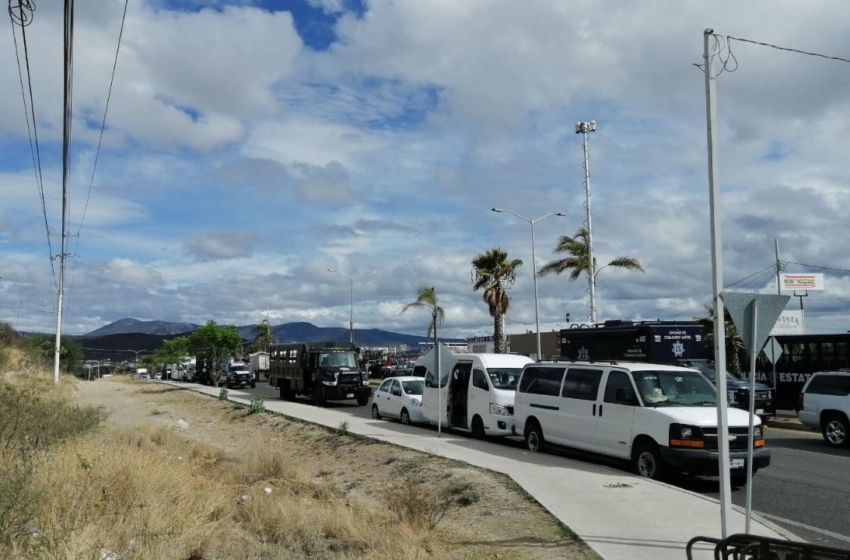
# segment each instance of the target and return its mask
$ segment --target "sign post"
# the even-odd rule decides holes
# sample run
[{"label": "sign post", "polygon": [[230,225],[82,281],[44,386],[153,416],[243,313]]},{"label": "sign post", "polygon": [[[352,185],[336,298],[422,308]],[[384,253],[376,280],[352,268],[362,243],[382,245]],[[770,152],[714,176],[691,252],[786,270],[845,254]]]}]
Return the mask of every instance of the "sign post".
[{"label": "sign post", "polygon": [[782,345],[776,340],[775,336],[771,336],[768,341],[763,350],[766,356],[772,365],[772,378],[774,394],[774,402],[779,403],[778,394],[778,386],[776,378],[776,364],[783,352]]},{"label": "sign post", "polygon": [[[752,511],[752,470],[754,451],[755,368],[758,354],[781,313],[791,296],[733,292],[722,292],[721,295],[726,305],[733,323],[737,328],[745,346],[750,353],[750,365],[749,422],[747,458],[745,463],[747,492],[746,497],[746,511],[745,532],[749,534]],[[727,438],[729,433],[718,433],[718,437]],[[719,378],[724,372],[718,372]],[[728,469],[730,465],[726,464],[724,468]]]}]

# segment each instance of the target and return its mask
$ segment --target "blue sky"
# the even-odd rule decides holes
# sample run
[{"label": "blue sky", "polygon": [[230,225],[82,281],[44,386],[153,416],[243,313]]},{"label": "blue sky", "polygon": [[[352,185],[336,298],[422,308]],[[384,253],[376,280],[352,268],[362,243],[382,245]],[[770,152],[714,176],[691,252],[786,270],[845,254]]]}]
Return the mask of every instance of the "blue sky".
[{"label": "blue sky", "polygon": [[[529,225],[491,207],[506,208],[530,218],[563,211],[535,225],[537,266],[550,260],[558,235],[573,234],[584,222],[581,138],[574,133],[575,121],[595,119],[600,125],[591,138],[594,245],[600,265],[621,254],[639,257],[647,274],[606,269],[599,275],[599,318],[686,319],[700,315],[711,292],[703,84],[700,70],[703,29],[712,26],[718,33],[845,57],[850,16],[840,0],[722,2],[590,1],[466,2],[365,0],[204,1],[132,0],[130,4],[97,173],[85,205],[124,2],[77,2],[74,108],[66,332],[81,334],[121,318],[234,323],[309,321],[322,326],[348,325],[349,280],[327,268],[355,275],[355,321],[358,326],[424,334],[428,319],[424,313],[398,313],[422,285],[434,285],[448,314],[442,331],[451,336],[488,335],[493,327],[486,307],[470,286],[470,262],[475,255],[498,245],[525,262],[512,289],[507,332],[523,332],[535,325]],[[846,209],[850,196],[845,141],[850,123],[850,65],[732,41],[739,68],[717,79],[725,283],[747,290],[772,290],[773,239],[780,239],[781,260],[839,269],[787,264],[788,272],[826,272],[827,289],[805,299],[809,331],[846,332],[850,282]],[[61,211],[61,8],[41,3],[27,30],[51,244],[48,248],[16,71],[0,72],[0,91],[8,102],[0,117],[0,317],[23,330],[52,330],[57,298],[49,253],[58,254]],[[588,316],[586,283],[550,276],[539,280],[541,328],[563,328],[566,311],[577,322]],[[0,68],[16,69],[11,27],[0,25]]]}]

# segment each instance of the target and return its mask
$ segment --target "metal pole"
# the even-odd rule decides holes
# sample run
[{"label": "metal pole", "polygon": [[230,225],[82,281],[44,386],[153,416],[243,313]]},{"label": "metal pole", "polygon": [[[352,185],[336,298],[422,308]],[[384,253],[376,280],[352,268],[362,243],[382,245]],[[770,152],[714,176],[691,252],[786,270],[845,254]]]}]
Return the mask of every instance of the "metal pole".
[{"label": "metal pole", "polygon": [[[749,411],[749,421],[747,458],[745,462],[747,491],[746,492],[746,510],[745,533],[750,534],[750,527],[752,511],[752,473],[754,437],[755,382],[756,361],[758,353],[758,350],[752,349],[750,353],[750,380],[748,413]],[[754,299],[752,303],[752,340],[755,341],[757,337],[758,300]]]},{"label": "metal pole", "polygon": [[436,305],[433,310],[432,316],[434,332],[435,350],[435,364],[438,394],[438,438],[441,437],[442,415],[443,415],[442,402],[441,370],[440,357],[440,352],[437,329],[437,317],[438,315]]},{"label": "metal pole", "polygon": [[777,289],[777,295],[781,295],[781,262],[779,256],[779,246],[778,239],[776,237],[775,242],[776,271]]},{"label": "metal pole", "polygon": [[585,175],[586,207],[586,218],[588,237],[588,265],[590,308],[590,316],[591,324],[595,324],[597,320],[596,313],[595,278],[595,264],[593,255],[592,230],[591,195],[589,163],[588,138],[588,132],[583,132],[584,167]]},{"label": "metal pole", "polygon": [[538,299],[537,276],[535,248],[534,221],[530,221],[531,227],[532,251],[532,264],[534,284],[535,315],[536,325],[537,360],[542,360],[541,349],[541,338],[539,320],[539,306]]},{"label": "metal pole", "polygon": [[727,409],[725,336],[725,309],[720,294],[723,284],[721,225],[719,200],[720,188],[716,176],[718,165],[718,158],[715,148],[716,113],[715,78],[712,74],[710,51],[710,42],[714,29],[705,29],[704,34],[704,64],[703,68],[705,80],[707,130],[707,146],[711,241],[713,298],[714,306],[714,343],[717,395],[718,449],[720,487],[721,519],[722,539],[732,534],[732,518]]},{"label": "metal pole", "polygon": [[354,343],[354,337],[353,316],[353,286],[354,278],[350,276],[350,341],[353,347]]}]

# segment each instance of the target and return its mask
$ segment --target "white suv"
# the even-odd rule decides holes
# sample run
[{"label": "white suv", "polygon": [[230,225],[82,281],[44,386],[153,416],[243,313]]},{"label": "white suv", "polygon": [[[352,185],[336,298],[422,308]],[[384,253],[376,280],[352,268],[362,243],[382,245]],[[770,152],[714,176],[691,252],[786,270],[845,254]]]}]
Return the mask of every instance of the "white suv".
[{"label": "white suv", "polygon": [[[646,363],[600,362],[538,362],[524,366],[513,405],[516,433],[524,435],[528,451],[537,452],[547,443],[571,447],[630,461],[637,475],[655,479],[661,478],[668,472],[682,472],[694,475],[717,475],[719,470],[716,395],[713,385],[696,369]],[[740,484],[746,481],[746,460],[749,436],[749,416],[744,410],[728,408],[730,471],[734,484]],[[760,420],[756,417],[753,436],[754,442],[753,473],[770,465],[770,451],[766,448]]]},{"label": "white suv", "polygon": [[829,371],[813,373],[804,386],[800,395],[798,417],[803,424],[813,429],[820,430],[827,444],[834,447],[847,447],[850,443],[850,423],[848,419],[850,415],[850,371]]}]

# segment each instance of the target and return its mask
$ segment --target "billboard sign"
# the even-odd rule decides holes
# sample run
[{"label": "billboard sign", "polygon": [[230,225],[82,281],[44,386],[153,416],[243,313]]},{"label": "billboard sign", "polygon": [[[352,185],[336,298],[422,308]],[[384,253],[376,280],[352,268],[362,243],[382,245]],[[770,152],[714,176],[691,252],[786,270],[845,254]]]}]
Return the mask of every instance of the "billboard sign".
[{"label": "billboard sign", "polygon": [[792,335],[805,334],[803,310],[785,310],[780,315],[770,333],[770,336],[785,335]]},{"label": "billboard sign", "polygon": [[822,273],[801,274],[785,273],[780,274],[781,290],[799,290],[820,291],[824,290],[824,279]]}]

